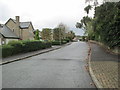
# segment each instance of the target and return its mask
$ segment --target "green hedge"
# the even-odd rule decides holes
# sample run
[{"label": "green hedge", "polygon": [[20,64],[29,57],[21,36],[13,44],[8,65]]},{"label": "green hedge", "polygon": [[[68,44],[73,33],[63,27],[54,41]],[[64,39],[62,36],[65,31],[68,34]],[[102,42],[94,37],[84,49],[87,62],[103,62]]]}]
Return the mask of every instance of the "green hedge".
[{"label": "green hedge", "polygon": [[52,45],[59,45],[69,43],[66,41],[60,41],[62,42],[58,41],[52,41]]},{"label": "green hedge", "polygon": [[67,43],[67,41],[63,41],[60,43],[65,44]]},{"label": "green hedge", "polygon": [[[8,46],[12,46],[13,48],[12,53],[11,51],[12,55],[13,55],[17,53],[21,53],[23,50],[23,43],[19,41],[12,41],[7,44],[9,45],[5,45],[7,47]],[[3,46],[4,48],[4,44]],[[3,49],[2,51],[4,51]],[[3,54],[4,54],[4,53],[3,52]]]},{"label": "green hedge", "polygon": [[60,45],[60,42],[58,41],[52,41],[52,45]]},{"label": "green hedge", "polygon": [[14,47],[9,45],[3,45],[0,49],[2,49],[2,57],[5,57],[13,55],[13,53]]},{"label": "green hedge", "polygon": [[5,57],[14,55],[20,53],[24,53],[38,50],[48,48],[49,48],[53,45],[49,42],[45,42],[37,41],[13,41],[9,42],[7,45],[3,45],[2,47],[0,47],[1,50],[2,48],[2,57]]},{"label": "green hedge", "polygon": [[61,40],[64,41],[68,42],[66,43],[70,42],[70,39],[68,38]]}]

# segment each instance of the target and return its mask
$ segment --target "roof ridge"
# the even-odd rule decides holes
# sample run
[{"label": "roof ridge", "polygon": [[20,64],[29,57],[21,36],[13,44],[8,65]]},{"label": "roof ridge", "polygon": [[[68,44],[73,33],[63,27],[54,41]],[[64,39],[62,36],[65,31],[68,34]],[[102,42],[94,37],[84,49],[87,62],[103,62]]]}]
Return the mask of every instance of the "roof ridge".
[{"label": "roof ridge", "polygon": [[16,24],[16,20],[11,18],[9,19],[13,20]]},{"label": "roof ridge", "polygon": [[28,22],[19,22],[22,23],[30,23],[30,21],[26,21]]}]

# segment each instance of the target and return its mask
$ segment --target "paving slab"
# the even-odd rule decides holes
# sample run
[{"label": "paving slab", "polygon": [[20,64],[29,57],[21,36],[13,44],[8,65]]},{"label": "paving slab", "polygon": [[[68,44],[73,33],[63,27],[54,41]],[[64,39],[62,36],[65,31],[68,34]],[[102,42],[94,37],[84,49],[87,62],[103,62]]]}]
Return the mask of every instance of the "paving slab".
[{"label": "paving slab", "polygon": [[99,83],[99,85],[103,87],[104,88],[119,88],[118,82],[119,76],[118,67],[120,63],[120,60],[119,55],[110,54],[109,52],[105,52],[107,51],[99,45],[98,45],[94,43],[90,43],[91,51],[91,57],[90,62],[91,66],[90,64],[91,67],[89,67],[93,70],[92,71],[96,78]]}]

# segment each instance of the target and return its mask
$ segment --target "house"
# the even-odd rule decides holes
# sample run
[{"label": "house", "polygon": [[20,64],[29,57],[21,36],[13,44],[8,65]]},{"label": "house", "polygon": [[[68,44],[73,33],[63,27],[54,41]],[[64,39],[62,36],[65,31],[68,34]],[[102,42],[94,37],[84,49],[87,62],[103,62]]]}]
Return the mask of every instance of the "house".
[{"label": "house", "polygon": [[22,40],[34,40],[34,32],[33,34],[34,30],[33,26],[31,22],[20,22],[20,17],[18,16],[16,16],[16,19],[14,19],[10,18],[5,24],[0,27],[1,31],[0,29],[0,35],[1,33],[0,38],[1,38],[0,41],[1,39],[1,44],[8,43],[8,41],[12,40],[10,39],[15,40],[19,40],[17,39]]},{"label": "house", "polygon": [[5,24],[8,28],[9,28],[19,37],[23,40],[29,40],[27,39],[32,40],[34,39],[34,32],[33,34],[34,30],[33,26],[31,22],[20,22],[20,17],[18,16],[17,15],[15,20],[10,18]]},{"label": "house", "polygon": [[0,24],[0,45],[5,44],[7,44],[9,41],[14,40],[18,41],[20,38],[7,27],[7,26]]}]

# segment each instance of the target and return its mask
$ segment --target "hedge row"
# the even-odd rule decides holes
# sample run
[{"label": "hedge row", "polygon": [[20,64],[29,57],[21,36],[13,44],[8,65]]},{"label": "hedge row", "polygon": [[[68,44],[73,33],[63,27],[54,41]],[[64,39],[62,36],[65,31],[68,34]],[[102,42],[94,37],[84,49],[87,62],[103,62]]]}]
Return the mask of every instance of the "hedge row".
[{"label": "hedge row", "polygon": [[2,49],[2,57],[5,57],[14,55],[20,53],[24,53],[38,50],[48,48],[49,48],[53,45],[49,42],[45,42],[37,41],[13,41],[9,42],[7,45],[3,45],[0,49]]},{"label": "hedge row", "polygon": [[66,44],[68,42],[66,41],[52,41],[52,45],[57,45]]}]

